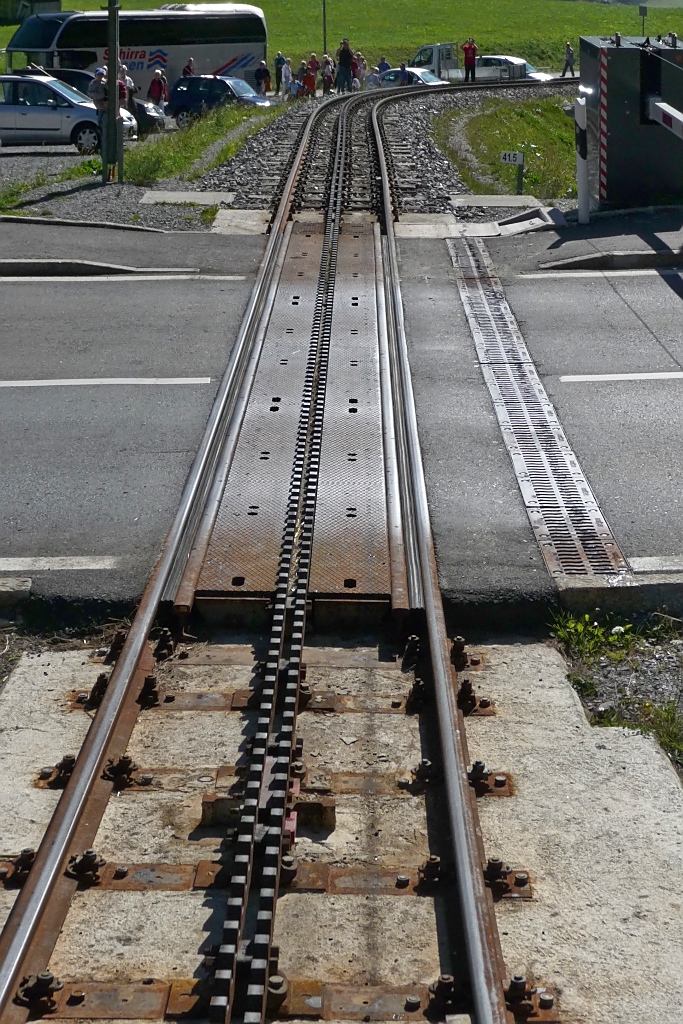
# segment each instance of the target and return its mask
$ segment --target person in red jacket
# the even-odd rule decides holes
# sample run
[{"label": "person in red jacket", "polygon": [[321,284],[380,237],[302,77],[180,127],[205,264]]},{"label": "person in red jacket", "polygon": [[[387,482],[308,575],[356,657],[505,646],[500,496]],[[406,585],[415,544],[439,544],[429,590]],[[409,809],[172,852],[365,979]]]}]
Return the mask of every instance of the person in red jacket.
[{"label": "person in red jacket", "polygon": [[476,56],[478,49],[472,37],[470,37],[461,47],[464,54],[465,78],[465,83],[471,80],[473,83],[475,80],[476,60]]}]

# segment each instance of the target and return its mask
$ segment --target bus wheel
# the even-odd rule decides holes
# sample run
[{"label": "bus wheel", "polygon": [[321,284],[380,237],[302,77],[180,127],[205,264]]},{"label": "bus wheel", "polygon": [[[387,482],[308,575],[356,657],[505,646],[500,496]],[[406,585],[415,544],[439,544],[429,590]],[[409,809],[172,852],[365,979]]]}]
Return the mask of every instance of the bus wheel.
[{"label": "bus wheel", "polygon": [[183,109],[178,112],[175,118],[178,129],[183,129],[188,127],[196,117],[192,112]]},{"label": "bus wheel", "polygon": [[72,135],[72,142],[81,154],[85,155],[94,153],[98,151],[100,144],[100,136],[97,127],[89,123],[76,126]]}]

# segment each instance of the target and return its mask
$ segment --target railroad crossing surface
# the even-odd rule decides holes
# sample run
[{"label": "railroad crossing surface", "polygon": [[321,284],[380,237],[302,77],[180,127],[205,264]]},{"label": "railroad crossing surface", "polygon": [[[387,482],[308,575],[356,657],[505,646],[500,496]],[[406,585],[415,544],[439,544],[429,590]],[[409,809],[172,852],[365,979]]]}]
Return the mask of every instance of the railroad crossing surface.
[{"label": "railroad crossing surface", "polygon": [[[2,349],[3,433],[6,439],[5,505],[0,537],[2,574],[30,575],[34,594],[132,600],[140,593],[168,525],[251,289],[264,245],[264,236],[162,233],[4,224],[0,258],[67,258],[139,268],[142,274],[63,279],[50,270],[37,287],[26,279],[3,279],[6,337],[26,340]],[[657,250],[682,248],[683,230],[677,213],[598,219],[587,229],[569,228],[485,241],[528,352],[629,569],[630,580],[672,600],[683,566],[677,445],[683,351],[677,327],[683,290],[676,267],[654,266]],[[443,239],[398,239],[411,364],[441,582],[447,606],[460,610],[540,608],[557,592],[535,538],[482,372],[454,275],[453,253]],[[643,253],[611,264],[599,254]],[[560,265],[585,256],[589,262]]]}]

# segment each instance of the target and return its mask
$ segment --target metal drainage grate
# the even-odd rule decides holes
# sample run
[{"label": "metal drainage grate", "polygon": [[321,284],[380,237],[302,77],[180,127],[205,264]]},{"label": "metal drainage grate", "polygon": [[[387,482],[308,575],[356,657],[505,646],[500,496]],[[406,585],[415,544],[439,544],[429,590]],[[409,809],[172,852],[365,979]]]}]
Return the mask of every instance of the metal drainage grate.
[{"label": "metal drainage grate", "polygon": [[534,533],[551,575],[583,576],[597,574],[626,573],[628,567],[559,422],[555,411],[539,378],[484,245],[479,239],[456,239],[447,242],[455,269],[458,286],[481,366]]}]

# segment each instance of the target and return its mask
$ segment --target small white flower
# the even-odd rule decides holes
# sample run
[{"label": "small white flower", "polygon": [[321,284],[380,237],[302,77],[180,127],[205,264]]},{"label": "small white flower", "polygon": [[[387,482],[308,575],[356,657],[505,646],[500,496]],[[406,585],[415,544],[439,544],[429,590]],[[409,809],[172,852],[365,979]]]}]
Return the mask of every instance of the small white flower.
[{"label": "small white flower", "polygon": [[612,635],[616,635],[623,634],[625,631],[624,627],[618,626],[614,626],[611,631]]}]

